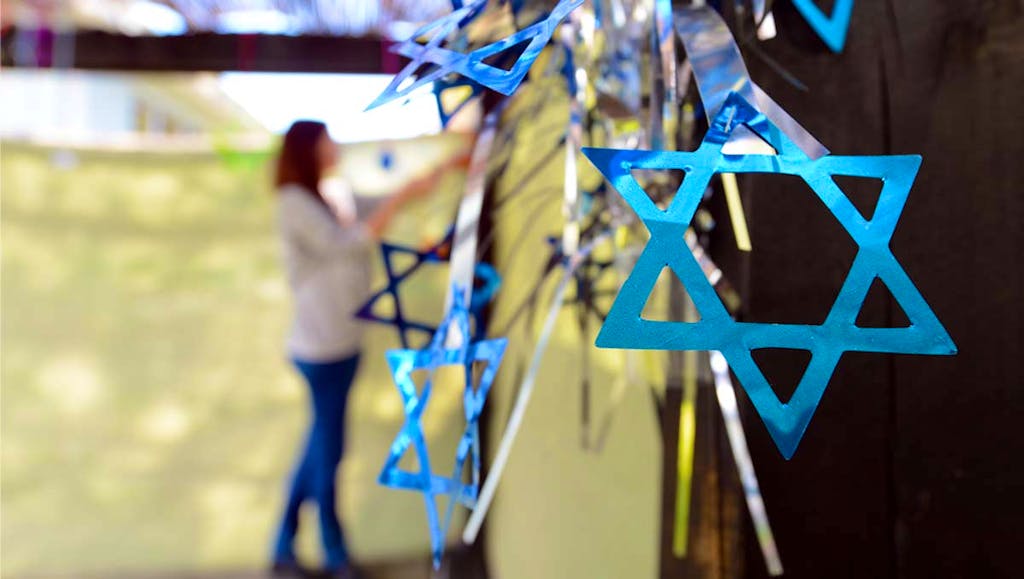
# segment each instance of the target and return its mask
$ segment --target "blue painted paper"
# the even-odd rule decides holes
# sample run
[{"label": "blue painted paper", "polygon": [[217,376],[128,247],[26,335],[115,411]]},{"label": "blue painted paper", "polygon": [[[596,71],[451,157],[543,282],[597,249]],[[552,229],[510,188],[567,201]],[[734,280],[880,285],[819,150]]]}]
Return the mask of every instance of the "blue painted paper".
[{"label": "blue painted paper", "polygon": [[792,0],[793,4],[800,12],[808,23],[831,50],[837,53],[842,52],[844,47],[854,4],[854,0],[836,0],[830,16],[826,16],[813,0]]},{"label": "blue painted paper", "polygon": [[[420,350],[392,350],[387,353],[387,359],[396,385],[401,395],[406,418],[402,429],[392,444],[384,466],[379,476],[379,483],[388,487],[422,493],[426,507],[434,567],[439,568],[454,507],[457,502],[471,509],[475,506],[480,484],[480,443],[478,422],[485,401],[507,346],[507,338],[471,342],[464,339],[459,347],[449,348],[445,344],[449,331],[456,327],[462,336],[468,336],[469,317],[464,298],[465,292],[460,288],[453,288],[452,306],[427,348]],[[436,475],[431,468],[430,454],[421,423],[421,418],[430,399],[434,370],[447,365],[464,366],[466,387],[462,401],[466,425],[457,447],[455,465],[451,476]],[[397,466],[410,445],[414,448],[419,465],[419,472],[404,471]],[[428,377],[420,391],[411,376],[415,370],[428,370]],[[443,521],[439,515],[436,498],[444,495],[450,499]],[[487,363],[474,389],[474,363]],[[470,482],[464,482],[463,471],[468,459],[471,466]]]},{"label": "blue painted paper", "polygon": [[[452,33],[463,26],[479,6],[486,4],[486,0],[477,1],[419,29],[410,39],[394,47],[394,51],[411,59],[410,63],[402,69],[380,96],[368,106],[369,110],[392,100],[403,97],[422,86],[440,79],[453,72],[503,94],[511,95],[520,84],[532,65],[552,36],[558,24],[574,9],[582,4],[584,0],[560,0],[546,18],[503,39],[467,53],[463,53],[440,47],[441,43]],[[483,61],[522,43],[528,43],[524,51],[508,70],[490,65]],[[424,65],[433,67],[427,72],[412,79]],[[416,39],[430,34],[427,44],[420,44]]]},{"label": "blue painted paper", "polygon": [[[411,337],[416,334],[430,336],[436,331],[436,327],[430,323],[409,319],[405,314],[400,297],[400,286],[425,264],[448,262],[454,231],[450,228],[444,239],[437,244],[424,250],[387,243],[380,243],[381,254],[387,281],[384,287],[373,293],[354,315],[357,319],[394,326],[403,348],[410,348]],[[486,334],[486,328],[480,315],[483,309],[493,298],[500,287],[501,281],[500,274],[490,265],[482,262],[475,265],[475,278],[480,284],[474,288],[469,311],[473,321],[474,336],[478,339]],[[386,317],[381,316],[374,312],[377,302],[383,299],[390,299],[394,306],[394,314]],[[413,263],[403,270],[397,270],[394,264],[394,258],[398,253],[414,257]]]},{"label": "blue painted paper", "polygon": [[[696,152],[639,151],[587,148],[584,153],[631,206],[652,236],[618,295],[595,342],[602,348],[721,351],[744,387],[781,453],[788,459],[794,454],[843,351],[943,355],[955,354],[957,347],[891,252],[889,243],[921,162],[920,156],[826,156],[813,160],[742,96],[732,93],[726,100]],[[827,319],[822,325],[769,324],[734,321],[683,240],[711,177],[719,173],[769,173],[801,176],[858,245],[857,256]],[[645,304],[663,268],[668,266],[680,278],[702,318],[694,323],[644,320],[641,316]],[[811,361],[790,401],[782,403],[751,356],[752,350],[765,348],[797,349],[811,351]],[[861,328],[855,322],[872,283],[877,276],[889,289],[910,320],[909,328]],[[682,169],[686,175],[673,201],[665,211],[658,208],[631,175],[631,169]],[[865,219],[832,179],[833,174],[882,179],[883,187],[872,219]],[[779,155],[726,155],[720,151],[733,132],[742,125],[773,146]]]}]

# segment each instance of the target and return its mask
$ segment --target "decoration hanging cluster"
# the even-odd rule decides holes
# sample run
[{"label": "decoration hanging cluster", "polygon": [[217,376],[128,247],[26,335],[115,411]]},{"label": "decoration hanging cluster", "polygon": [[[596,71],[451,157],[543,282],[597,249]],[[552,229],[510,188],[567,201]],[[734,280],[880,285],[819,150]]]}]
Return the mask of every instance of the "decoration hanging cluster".
[{"label": "decoration hanging cluster", "polygon": [[[389,244],[381,246],[388,281],[358,313],[359,318],[394,325],[403,348],[386,354],[407,417],[379,477],[382,485],[424,494],[434,565],[440,566],[455,503],[472,510],[462,538],[474,542],[494,496],[535,386],[540,385],[539,366],[560,312],[566,305],[577,308],[581,336],[587,336],[589,319],[601,323],[595,346],[627,352],[627,367],[637,365],[629,350],[706,351],[729,441],[769,574],[780,575],[782,568],[736,406],[731,368],[784,458],[794,456],[843,352],[948,355],[957,352],[952,340],[888,247],[921,162],[920,156],[834,156],[750,79],[739,47],[722,16],[711,6],[673,7],[672,1],[560,0],[547,10],[537,10],[538,2],[453,2],[452,13],[423,27],[393,51],[411,60],[370,107],[379,106],[431,84],[444,124],[490,90],[506,96],[486,113],[473,153],[456,222],[441,243],[422,251]],[[486,481],[480,481],[479,417],[509,341],[492,337],[481,310],[496,296],[502,279],[495,267],[480,261],[477,237],[486,182],[496,145],[499,124],[515,127],[517,119],[504,118],[525,80],[560,77],[569,102],[564,131],[553,136],[552,151],[565,150],[565,175],[560,202],[565,220],[562,232],[536,232],[548,238],[551,250],[536,285],[499,336],[520,319],[532,319],[545,278],[561,273]],[[702,205],[720,178],[740,250],[751,250],[735,174],[782,174],[800,177],[857,245],[857,255],[825,322],[819,325],[747,323],[733,318],[740,299],[706,250],[707,235],[717,224]],[[434,474],[420,418],[430,399],[435,369],[449,364],[465,369],[464,428],[451,477]],[[398,287],[425,263],[450,263],[449,289],[440,326],[410,320],[400,302]],[[811,360],[791,399],[782,403],[751,354],[764,347],[810,351]],[[834,53],[844,48],[854,0],[837,0],[829,17],[811,0],[794,0],[794,5]],[[911,321],[903,328],[864,328],[855,323],[873,281],[885,283]],[[645,320],[645,307],[666,267],[678,278],[687,295],[682,321]],[[881,179],[881,196],[870,219],[861,214],[834,180],[835,175]],[[675,553],[685,556],[691,463],[679,465]],[[589,424],[590,341],[583,343],[584,448],[597,449]],[[773,36],[775,24],[764,0],[752,0],[759,39]],[[576,158],[586,158],[605,180],[596,187],[583,187]],[[517,31],[503,38],[488,37],[486,28],[503,15]],[[709,127],[699,143],[692,142],[695,110],[704,110]],[[679,436],[681,461],[693,459],[693,428]],[[420,471],[401,471],[397,464],[409,449],[414,448]],[[394,254],[409,254],[415,263],[400,272],[391,263]],[[410,349],[410,331],[430,337],[424,350]],[[684,406],[692,414],[697,388],[684,383]],[[493,204],[496,212],[521,200],[511,193]],[[394,315],[375,314],[378,301],[390,298]],[[435,497],[450,497],[442,520]],[[444,103],[448,91],[461,91],[461,101]],[[418,387],[412,374],[420,369],[429,377]],[[609,308],[597,305],[602,296],[615,297]],[[621,384],[644,382],[631,373]],[[575,281],[575,298],[567,299],[567,288]],[[584,147],[585,141],[603,143],[603,147]]]}]

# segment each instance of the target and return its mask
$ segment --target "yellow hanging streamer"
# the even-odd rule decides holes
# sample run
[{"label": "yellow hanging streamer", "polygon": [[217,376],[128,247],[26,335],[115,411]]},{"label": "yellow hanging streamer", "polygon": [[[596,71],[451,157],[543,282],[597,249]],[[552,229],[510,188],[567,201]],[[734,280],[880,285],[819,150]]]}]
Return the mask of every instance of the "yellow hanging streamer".
[{"label": "yellow hanging streamer", "polygon": [[[680,409],[678,446],[677,451],[677,480],[674,533],[673,538],[673,553],[678,558],[684,558],[687,554],[693,471],[693,466],[696,432],[697,372],[698,351],[685,351],[683,371],[683,396]],[[686,302],[685,319],[691,322],[697,321],[696,307],[687,296]]]},{"label": "yellow hanging streamer", "polygon": [[732,225],[738,249],[745,252],[751,251],[752,247],[744,211],[736,177],[734,173],[721,173],[721,178]]}]

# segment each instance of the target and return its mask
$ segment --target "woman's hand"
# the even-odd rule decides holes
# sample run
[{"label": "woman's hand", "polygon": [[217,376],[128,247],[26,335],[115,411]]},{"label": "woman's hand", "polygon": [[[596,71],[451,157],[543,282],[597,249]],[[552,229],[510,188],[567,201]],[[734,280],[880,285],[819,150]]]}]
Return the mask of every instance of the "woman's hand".
[{"label": "woman's hand", "polygon": [[468,166],[470,159],[470,153],[464,151],[428,174],[413,180],[382,203],[376,211],[366,220],[366,224],[372,236],[377,239],[381,237],[400,208],[406,202],[426,197],[436,189],[437,183],[447,171],[453,168],[464,168]]}]

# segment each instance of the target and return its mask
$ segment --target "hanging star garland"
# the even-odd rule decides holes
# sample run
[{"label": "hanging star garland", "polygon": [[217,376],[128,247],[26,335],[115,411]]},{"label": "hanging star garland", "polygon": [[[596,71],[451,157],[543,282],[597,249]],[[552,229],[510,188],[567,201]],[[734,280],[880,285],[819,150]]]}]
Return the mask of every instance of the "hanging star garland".
[{"label": "hanging star garland", "polygon": [[[392,49],[412,61],[400,71],[386,89],[366,108],[369,110],[395,99],[404,97],[422,86],[440,79],[454,72],[502,94],[511,95],[520,84],[561,21],[573,10],[582,4],[584,0],[561,0],[545,18],[503,39],[466,53],[454,51],[440,46],[451,34],[467,25],[486,4],[486,0],[477,0],[416,31],[409,40]],[[525,49],[508,69],[494,66],[485,62],[521,44],[526,44]],[[413,79],[414,75],[425,65],[429,71]],[[427,44],[420,44],[416,39],[429,36]]]},{"label": "hanging star garland", "polygon": [[[471,509],[475,506],[480,483],[480,458],[479,417],[507,346],[506,338],[478,341],[462,340],[458,347],[446,347],[449,331],[457,330],[461,336],[469,336],[469,319],[462,289],[454,287],[452,307],[425,350],[393,350],[386,353],[394,381],[401,395],[406,416],[404,425],[393,443],[379,478],[379,484],[392,488],[422,493],[426,507],[434,567],[439,568],[454,507],[457,502]],[[450,478],[432,472],[429,451],[421,421],[430,398],[434,373],[440,366],[464,366],[466,386],[463,401],[466,425],[457,447],[454,470]],[[402,471],[397,465],[410,446],[414,448],[419,466],[419,472]],[[417,370],[428,370],[428,376],[420,392],[411,374]],[[442,523],[435,498],[449,496],[447,512]],[[486,363],[474,388],[474,366],[478,363]],[[471,466],[470,482],[464,482],[464,469],[468,460]]]},{"label": "hanging star garland", "polygon": [[[372,294],[362,306],[356,310],[354,317],[361,320],[393,326],[396,330],[402,347],[408,349],[414,334],[429,336],[436,332],[436,327],[428,323],[409,319],[406,315],[400,297],[400,286],[425,264],[443,263],[449,260],[454,228],[450,228],[445,237],[437,244],[424,250],[388,243],[380,243],[381,254],[387,281],[384,287]],[[491,301],[501,285],[501,275],[487,263],[480,262],[475,265],[475,276],[480,285],[474,288],[469,311],[473,323],[474,337],[479,338],[486,334],[486,327],[480,314],[485,306]],[[374,311],[381,300],[388,300],[393,304],[394,314],[383,316]],[[395,266],[396,255],[410,255],[414,260],[408,267],[400,271]]]},{"label": "hanging star garland", "polygon": [[[847,351],[943,355],[957,352],[952,340],[890,250],[889,243],[920,164],[920,156],[823,157],[812,160],[777,127],[743,97],[732,92],[713,120],[701,146],[694,152],[636,151],[588,148],[583,152],[636,212],[652,236],[612,306],[595,344],[607,348],[689,350],[719,350],[726,357],[784,458],[793,456],[842,354]],[[721,172],[800,175],[858,245],[857,256],[827,319],[822,325],[769,324],[734,321],[710,284],[693,254],[681,243],[711,177]],[[701,315],[700,321],[692,323],[644,320],[641,315],[648,296],[663,268],[668,266],[680,278]],[[810,350],[812,359],[789,402],[782,403],[753,359],[751,351],[766,348]],[[910,320],[909,328],[861,328],[855,321],[875,277],[885,283]],[[686,174],[678,193],[665,211],[658,208],[630,174],[632,169],[682,169]],[[882,179],[883,187],[872,219],[865,219],[832,179],[833,174]],[[773,146],[779,155],[724,155],[721,149],[734,131],[742,125]]]}]

